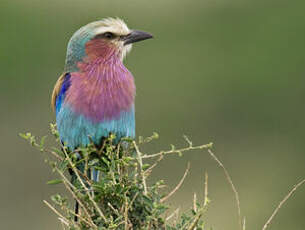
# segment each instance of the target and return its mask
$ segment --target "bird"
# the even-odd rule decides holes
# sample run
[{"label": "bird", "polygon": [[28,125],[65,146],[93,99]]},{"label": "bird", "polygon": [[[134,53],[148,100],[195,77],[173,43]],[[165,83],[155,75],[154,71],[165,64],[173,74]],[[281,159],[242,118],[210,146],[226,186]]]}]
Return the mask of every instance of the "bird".
[{"label": "bird", "polygon": [[[88,146],[92,141],[95,145],[99,146],[104,138],[107,138],[110,134],[114,134],[117,142],[124,137],[135,138],[135,99],[136,89],[133,75],[123,64],[124,59],[131,50],[133,43],[149,39],[153,37],[150,33],[138,30],[130,30],[121,18],[105,18],[88,24],[77,30],[72,36],[68,43],[64,71],[55,84],[51,100],[51,104],[56,116],[56,123],[60,139],[68,149],[72,151],[79,147],[83,147]],[[98,171],[95,170],[92,174],[92,181],[98,181]]]}]

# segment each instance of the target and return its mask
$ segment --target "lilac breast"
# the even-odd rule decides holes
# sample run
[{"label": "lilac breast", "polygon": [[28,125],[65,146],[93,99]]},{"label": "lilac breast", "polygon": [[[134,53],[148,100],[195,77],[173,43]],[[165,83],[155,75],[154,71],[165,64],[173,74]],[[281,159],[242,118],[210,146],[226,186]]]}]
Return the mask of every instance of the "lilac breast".
[{"label": "lilac breast", "polygon": [[130,110],[134,104],[135,92],[135,86],[133,76],[127,69],[119,58],[114,55],[114,56],[106,60],[98,59],[93,62],[86,63],[82,63],[79,65],[80,71],[71,73],[71,85],[67,92],[64,103],[66,103],[72,108],[75,113],[83,115],[90,120],[95,123],[119,118],[121,112],[125,112]]}]

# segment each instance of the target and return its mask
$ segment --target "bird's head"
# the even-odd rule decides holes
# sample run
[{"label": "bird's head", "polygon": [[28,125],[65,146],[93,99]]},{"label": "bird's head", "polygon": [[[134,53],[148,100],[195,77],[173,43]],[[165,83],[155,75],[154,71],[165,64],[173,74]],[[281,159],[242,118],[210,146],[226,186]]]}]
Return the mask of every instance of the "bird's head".
[{"label": "bird's head", "polygon": [[107,60],[106,59],[114,55],[115,55],[122,60],[131,49],[132,47],[132,43],[152,38],[152,35],[146,32],[135,30],[130,30],[124,22],[123,20],[116,18],[108,18],[101,20],[90,23],[82,27],[77,31],[73,35],[68,43],[65,70],[67,72],[78,71],[78,66],[77,68],[78,63],[84,61],[86,57],[92,60],[98,58]]}]

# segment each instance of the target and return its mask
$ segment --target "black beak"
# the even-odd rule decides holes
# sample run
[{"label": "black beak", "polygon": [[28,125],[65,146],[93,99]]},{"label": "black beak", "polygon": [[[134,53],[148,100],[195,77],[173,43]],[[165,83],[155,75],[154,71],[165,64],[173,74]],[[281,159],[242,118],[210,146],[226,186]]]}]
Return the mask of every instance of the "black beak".
[{"label": "black beak", "polygon": [[125,45],[137,42],[148,39],[153,38],[153,36],[149,33],[141,31],[135,30],[133,31],[129,34],[125,36],[124,36],[120,38],[124,41],[124,45]]}]

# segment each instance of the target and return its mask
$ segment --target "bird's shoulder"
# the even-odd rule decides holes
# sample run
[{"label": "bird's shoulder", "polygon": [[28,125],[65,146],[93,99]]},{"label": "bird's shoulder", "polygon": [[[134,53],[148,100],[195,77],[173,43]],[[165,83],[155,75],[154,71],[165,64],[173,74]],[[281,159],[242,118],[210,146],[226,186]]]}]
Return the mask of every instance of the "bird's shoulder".
[{"label": "bird's shoulder", "polygon": [[56,106],[58,97],[65,93],[68,88],[70,84],[71,73],[63,73],[58,79],[55,85],[52,93],[51,102],[51,106],[54,111],[56,110]]}]

